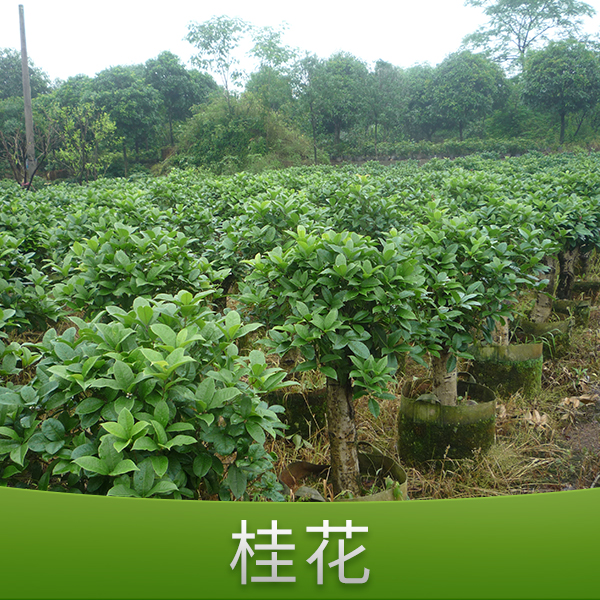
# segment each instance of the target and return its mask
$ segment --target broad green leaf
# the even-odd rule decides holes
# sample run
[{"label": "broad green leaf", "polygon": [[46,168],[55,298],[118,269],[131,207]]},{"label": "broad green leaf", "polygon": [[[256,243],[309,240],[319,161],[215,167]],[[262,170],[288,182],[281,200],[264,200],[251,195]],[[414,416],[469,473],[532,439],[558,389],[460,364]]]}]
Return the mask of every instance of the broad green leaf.
[{"label": "broad green leaf", "polygon": [[241,394],[241,390],[237,388],[221,388],[223,389],[216,390],[210,403],[207,403],[209,409],[217,408],[228,402],[232,400]]},{"label": "broad green leaf", "polygon": [[79,403],[75,409],[75,413],[79,415],[86,415],[91,414],[95,412],[104,406],[105,402],[98,398],[92,397],[88,397]]},{"label": "broad green leaf", "polygon": [[234,339],[235,335],[240,327],[241,325],[241,319],[239,313],[231,309],[227,314],[225,318],[225,328],[229,338]]},{"label": "broad green leaf", "polygon": [[338,377],[336,371],[331,367],[320,365],[319,369],[322,373],[328,377],[337,381]]},{"label": "broad green leaf", "polygon": [[10,456],[11,460],[21,466],[24,466],[25,457],[27,453],[28,449],[28,445],[26,443],[20,445],[16,448],[15,448],[10,452]]},{"label": "broad green leaf", "polygon": [[165,345],[171,348],[175,348],[177,345],[177,335],[174,330],[167,325],[162,323],[156,323],[149,328],[157,335]]},{"label": "broad green leaf", "polygon": [[226,480],[235,498],[238,499],[242,497],[246,489],[247,483],[247,474],[234,464],[230,465],[227,473]]},{"label": "broad green leaf", "polygon": [[49,441],[58,441],[63,439],[65,435],[65,429],[62,423],[55,419],[47,419],[42,422],[41,429],[42,432]]},{"label": "broad green leaf", "polygon": [[141,496],[129,487],[122,484],[115,484],[107,493],[108,496],[125,497],[135,497],[139,498]]},{"label": "broad green leaf", "polygon": [[265,444],[265,433],[262,427],[257,423],[253,421],[247,421],[245,425],[248,432],[253,439],[260,444]]},{"label": "broad green leaf", "polygon": [[165,445],[168,439],[165,431],[163,426],[155,420],[151,420],[151,423],[155,431],[158,441],[159,445]]},{"label": "broad green leaf", "polygon": [[348,342],[348,346],[355,355],[360,357],[364,359],[368,359],[370,355],[370,349],[362,342],[353,340]]},{"label": "broad green leaf", "polygon": [[139,464],[138,469],[134,474],[133,478],[134,488],[142,497],[146,497],[154,485],[155,477],[154,468],[150,459],[146,459]]},{"label": "broad green leaf", "polygon": [[117,359],[113,367],[113,372],[115,379],[118,383],[119,389],[125,392],[129,391],[130,388],[134,382],[135,377],[131,368],[125,363]]},{"label": "broad green leaf", "polygon": [[151,438],[147,436],[143,436],[145,437],[138,438],[134,443],[132,447],[133,450],[140,450],[155,451],[159,449],[159,448],[155,441]]},{"label": "broad green leaf", "polygon": [[130,439],[132,436],[132,431],[134,424],[134,419],[129,409],[123,408],[119,413],[118,418],[118,422],[123,428],[125,432],[127,437],[126,439]]},{"label": "broad green leaf", "polygon": [[138,471],[139,469],[133,461],[129,459],[126,459],[119,462],[115,467],[109,474],[111,476],[116,476],[133,471]]},{"label": "broad green leaf", "polygon": [[102,427],[111,434],[121,439],[125,440],[129,440],[130,438],[127,432],[124,428],[120,423],[110,422],[102,423]]},{"label": "broad green leaf", "polygon": [[177,435],[166,443],[164,446],[165,448],[169,449],[175,446],[181,446],[194,444],[198,441],[194,437],[186,435]]},{"label": "broad green leaf", "polygon": [[334,308],[326,316],[323,321],[323,330],[327,331],[333,328],[336,323],[338,319],[338,310]]},{"label": "broad green leaf", "polygon": [[144,305],[136,307],[136,313],[139,320],[146,326],[150,323],[154,314],[153,309],[149,306]]},{"label": "broad green leaf", "polygon": [[85,470],[89,471],[103,475],[109,475],[109,468],[106,461],[100,459],[96,457],[90,456],[84,456],[74,460],[74,462]]},{"label": "broad green leaf", "polygon": [[171,481],[163,480],[165,481],[159,481],[148,493],[146,497],[150,497],[154,495],[162,495],[169,494],[173,492],[178,491],[178,487]]},{"label": "broad green leaf", "polygon": [[200,454],[194,459],[193,466],[193,470],[195,475],[200,478],[204,477],[208,472],[212,466],[213,463],[211,455],[207,454]]},{"label": "broad green leaf", "polygon": [[167,471],[169,462],[168,457],[164,456],[156,456],[151,458],[152,464],[157,477],[162,478]]},{"label": "broad green leaf", "polygon": [[12,429],[9,427],[0,427],[0,435],[2,435],[10,438],[17,441],[21,439],[19,435]]}]

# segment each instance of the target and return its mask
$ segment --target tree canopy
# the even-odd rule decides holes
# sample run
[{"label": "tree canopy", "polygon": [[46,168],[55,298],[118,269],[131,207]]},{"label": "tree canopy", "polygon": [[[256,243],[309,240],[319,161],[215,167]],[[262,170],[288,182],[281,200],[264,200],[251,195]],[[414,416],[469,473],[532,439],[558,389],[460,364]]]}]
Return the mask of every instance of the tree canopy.
[{"label": "tree canopy", "polygon": [[580,31],[583,17],[592,17],[596,11],[591,5],[580,0],[465,0],[465,5],[484,9],[484,13],[488,18],[488,23],[464,38],[463,44],[486,51],[498,62],[507,65],[511,68],[521,70],[527,50],[533,48],[557,35],[563,37],[576,36]]},{"label": "tree canopy", "polygon": [[588,111],[596,105],[600,96],[600,61],[597,54],[587,48],[585,44],[572,40],[550,42],[546,48],[531,52],[526,58],[524,77],[524,99],[531,107],[553,111],[560,117],[560,143],[564,143],[566,118],[568,114],[580,111]]}]

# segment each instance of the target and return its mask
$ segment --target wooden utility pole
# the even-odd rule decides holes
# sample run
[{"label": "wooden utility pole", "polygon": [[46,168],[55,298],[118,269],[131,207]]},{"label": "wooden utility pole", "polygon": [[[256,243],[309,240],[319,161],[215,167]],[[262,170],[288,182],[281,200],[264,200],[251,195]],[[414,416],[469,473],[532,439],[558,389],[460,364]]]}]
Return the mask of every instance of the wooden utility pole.
[{"label": "wooden utility pole", "polygon": [[32,108],[30,80],[26,45],[24,14],[24,10],[23,5],[19,5],[21,52],[23,91],[25,118],[26,140],[26,169],[24,185],[27,189],[30,185],[37,167],[35,155],[35,150]]}]

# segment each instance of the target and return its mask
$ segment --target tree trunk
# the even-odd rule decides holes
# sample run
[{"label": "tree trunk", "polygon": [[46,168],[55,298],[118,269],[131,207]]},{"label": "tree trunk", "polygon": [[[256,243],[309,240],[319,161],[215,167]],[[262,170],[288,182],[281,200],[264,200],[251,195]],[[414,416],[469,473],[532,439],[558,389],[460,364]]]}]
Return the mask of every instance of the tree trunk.
[{"label": "tree trunk", "polygon": [[459,141],[462,142],[463,140],[463,125],[462,121],[459,121],[458,126],[459,124]]},{"label": "tree trunk", "polygon": [[334,143],[336,147],[338,146],[340,142],[341,132],[341,126],[339,122],[335,122],[334,125]]},{"label": "tree trunk", "polygon": [[556,279],[558,268],[558,264],[555,258],[545,257],[542,263],[550,267],[550,271],[543,277],[549,280],[549,282],[545,292],[537,292],[536,303],[530,315],[531,322],[539,323],[546,322],[550,316],[552,311],[552,297],[554,296],[556,285]]},{"label": "tree trunk", "polygon": [[556,292],[557,299],[570,299],[573,284],[575,277],[575,266],[579,256],[579,248],[576,247],[572,249],[561,251],[558,256],[559,266],[559,277]]},{"label": "tree trunk", "polygon": [[450,372],[447,371],[447,366],[450,356],[450,352],[445,349],[440,352],[440,357],[432,356],[433,393],[440,400],[441,404],[448,406],[455,406],[457,398],[457,372],[456,368]]},{"label": "tree trunk", "polygon": [[503,317],[501,322],[496,322],[496,326],[492,335],[492,339],[495,344],[502,346],[508,346],[510,338],[510,332],[509,321],[508,317]]},{"label": "tree trunk", "polygon": [[561,146],[564,142],[565,135],[566,121],[566,115],[562,112],[560,116],[561,117],[561,121],[560,136],[559,143]]},{"label": "tree trunk", "polygon": [[128,164],[127,151],[125,142],[123,142],[123,148],[124,168],[124,176],[127,177],[128,175]]},{"label": "tree trunk", "polygon": [[327,412],[328,432],[330,445],[331,467],[330,480],[333,485],[334,495],[348,490],[356,496],[360,495],[360,489],[356,426],[354,412],[354,404],[351,380],[347,378],[339,382],[327,377]]},{"label": "tree trunk", "polygon": [[170,146],[174,146],[173,122],[173,118],[170,110],[169,109],[168,114],[169,129],[170,141]]}]

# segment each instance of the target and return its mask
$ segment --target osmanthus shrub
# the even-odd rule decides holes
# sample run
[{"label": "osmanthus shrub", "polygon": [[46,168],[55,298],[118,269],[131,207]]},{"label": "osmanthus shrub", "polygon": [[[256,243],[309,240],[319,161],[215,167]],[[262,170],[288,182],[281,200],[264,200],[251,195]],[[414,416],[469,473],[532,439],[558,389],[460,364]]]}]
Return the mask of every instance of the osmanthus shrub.
[{"label": "osmanthus shrub", "polygon": [[297,366],[297,370],[318,370],[327,377],[327,414],[331,460],[331,477],[335,493],[349,491],[355,494],[360,493],[356,429],[354,417],[354,396],[370,395],[369,408],[377,416],[379,407],[374,397],[388,398],[387,386],[398,369],[397,354],[410,351],[418,357],[422,349],[409,346],[408,342],[417,324],[417,318],[412,309],[415,299],[422,294],[423,277],[412,253],[401,251],[391,239],[383,239],[380,243],[355,233],[327,231],[319,235],[309,235],[303,226],[299,226],[295,232],[290,232],[293,244],[276,248],[249,261],[253,269],[242,291],[241,300],[250,306],[260,318],[271,327],[270,344],[279,355],[297,347],[305,360]]},{"label": "osmanthus shrub", "polygon": [[[544,271],[541,262],[544,254],[536,245],[535,238],[515,231],[515,242],[506,242],[506,231],[496,227],[487,227],[473,215],[448,216],[446,209],[440,208],[439,202],[433,201],[428,204],[428,218],[424,223],[414,225],[413,230],[396,237],[397,246],[418,252],[425,277],[424,286],[427,292],[418,299],[417,310],[422,326],[415,334],[415,338],[431,350],[433,391],[443,405],[455,405],[457,400],[456,357],[472,358],[467,349],[482,335],[489,341],[496,324],[511,316],[511,307],[515,294],[524,286],[536,287],[543,284],[536,276]],[[523,259],[524,251],[530,251],[528,260]]]},{"label": "osmanthus shrub", "polygon": [[230,310],[224,317],[207,308],[204,298],[210,291],[194,295],[184,290],[175,296],[161,295],[154,299],[136,298],[130,311],[108,306],[103,322],[98,318],[90,322],[73,317],[74,326],[58,336],[52,328],[35,347],[39,358],[35,378],[24,386],[8,382],[0,388],[0,478],[6,485],[65,491],[139,497],[197,498],[218,496],[223,499],[258,497],[282,499],[273,469],[273,456],[264,450],[266,438],[284,430],[278,415],[284,408],[267,405],[260,396],[283,386],[284,371],[267,367],[263,353],[256,351],[240,357],[236,340],[257,328],[259,324],[242,324],[239,313]]},{"label": "osmanthus shrub", "polygon": [[10,324],[12,328],[26,329],[45,328],[47,321],[56,321],[61,313],[60,307],[49,294],[51,284],[48,276],[36,268],[34,260],[34,251],[28,252],[23,250],[25,238],[18,239],[4,231],[0,231],[0,309],[13,310]]},{"label": "osmanthus shrub", "polygon": [[136,297],[151,297],[159,293],[174,292],[184,289],[202,290],[211,287],[213,282],[224,278],[229,271],[215,272],[208,261],[190,252],[188,248],[189,239],[180,232],[167,230],[157,227],[147,230],[142,230],[118,222],[113,226],[81,243],[76,241],[62,263],[54,267],[67,280],[55,287],[55,297],[74,310],[82,310],[92,316],[103,310],[106,305],[117,305],[126,310],[130,309]]}]

